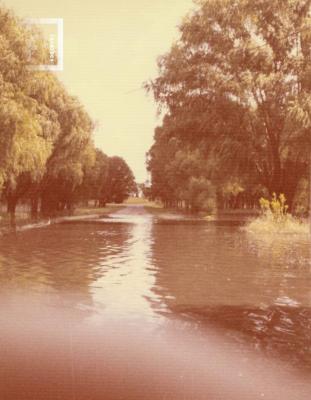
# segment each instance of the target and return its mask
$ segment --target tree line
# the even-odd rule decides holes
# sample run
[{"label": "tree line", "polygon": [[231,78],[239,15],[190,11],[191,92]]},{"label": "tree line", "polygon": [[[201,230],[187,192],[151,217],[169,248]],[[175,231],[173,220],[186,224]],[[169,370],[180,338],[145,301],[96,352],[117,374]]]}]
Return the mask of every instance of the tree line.
[{"label": "tree line", "polygon": [[48,45],[38,29],[26,25],[9,10],[1,6],[0,11],[0,181],[1,200],[7,203],[8,211],[14,219],[16,207],[19,201],[31,202],[31,210],[33,217],[38,214],[53,215],[65,209],[71,210],[77,201],[94,200],[104,206],[108,202],[121,202],[128,197],[130,193],[137,190],[132,172],[124,160],[119,157],[109,157],[94,147],[93,138],[94,124],[83,106],[76,97],[69,94],[64,86],[52,72],[35,70],[32,65],[49,64],[49,52]]},{"label": "tree line", "polygon": [[155,129],[154,143],[147,154],[147,166],[151,175],[151,187],[146,190],[151,198],[160,200],[170,206],[182,206],[194,210],[212,210],[216,208],[231,208],[256,207],[259,197],[283,193],[286,197],[291,210],[304,213],[308,208],[311,142],[311,0],[198,0],[194,11],[187,15],[179,27],[180,36],[169,51],[158,59],[158,76],[144,86],[152,93],[158,105],[159,113],[164,115],[162,124]]}]

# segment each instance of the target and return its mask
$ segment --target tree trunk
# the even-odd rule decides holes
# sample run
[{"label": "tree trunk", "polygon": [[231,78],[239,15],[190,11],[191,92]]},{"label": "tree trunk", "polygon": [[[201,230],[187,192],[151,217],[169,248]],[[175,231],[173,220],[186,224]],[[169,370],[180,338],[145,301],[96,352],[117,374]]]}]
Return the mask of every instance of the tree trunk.
[{"label": "tree trunk", "polygon": [[13,195],[9,195],[7,199],[7,210],[10,215],[10,221],[11,227],[16,227],[16,217],[15,215],[17,202],[17,198]]},{"label": "tree trunk", "polygon": [[99,203],[99,207],[105,207],[106,205],[106,201],[104,200],[100,200]]},{"label": "tree trunk", "polygon": [[49,193],[43,193],[41,199],[41,212],[43,216],[48,217],[54,216],[57,214],[58,202],[56,198]]},{"label": "tree trunk", "polygon": [[39,198],[37,195],[33,197],[32,196],[31,203],[31,218],[36,220],[38,217]]}]

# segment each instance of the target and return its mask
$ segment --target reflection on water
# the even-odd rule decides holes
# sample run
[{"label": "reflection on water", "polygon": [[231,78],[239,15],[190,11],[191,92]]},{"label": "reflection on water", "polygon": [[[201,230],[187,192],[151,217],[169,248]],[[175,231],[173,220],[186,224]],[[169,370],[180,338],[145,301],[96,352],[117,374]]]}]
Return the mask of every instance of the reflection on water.
[{"label": "reflection on water", "polygon": [[274,354],[286,360],[291,364],[311,370],[311,277],[310,244],[308,237],[301,237],[291,241],[287,239],[256,238],[248,236],[243,230],[229,226],[225,227],[187,226],[178,225],[164,226],[156,224],[153,228],[153,260],[157,268],[157,284],[154,291],[162,297],[171,313],[201,326],[212,326],[223,330],[227,336],[239,343],[246,343],[256,350],[263,350],[270,355]]},{"label": "reflection on water", "polygon": [[252,241],[246,234],[237,228],[225,227],[182,226],[178,225],[166,226],[154,225],[153,230],[153,260],[159,271],[157,283],[160,291],[176,299],[173,304],[189,304],[194,306],[215,305],[245,305],[268,306],[277,302],[279,298],[288,297],[291,301],[307,306],[311,306],[310,287],[311,272],[310,255],[310,246],[307,238],[303,238],[299,241],[282,243],[275,241],[271,244],[264,242]]},{"label": "reflection on water", "polygon": [[[204,338],[206,329],[215,328],[223,338],[229,338],[242,353],[247,354],[252,350],[282,360],[284,366],[300,368],[306,373],[311,369],[311,279],[310,244],[308,237],[297,237],[292,240],[251,237],[237,226],[219,226],[197,223],[166,221],[162,224],[139,207],[130,207],[108,218],[91,223],[60,224],[41,229],[31,230],[0,238],[0,300],[2,307],[1,317],[8,325],[12,322],[10,335],[19,341],[22,327],[13,321],[22,321],[34,338],[38,332],[37,317],[33,317],[34,310],[44,309],[50,317],[44,318],[46,325],[53,324],[53,318],[58,312],[62,313],[62,323],[58,325],[58,331],[72,343],[72,333],[88,327],[95,332],[99,325],[106,331],[108,322],[122,322],[121,331],[138,322],[145,327],[164,328],[168,321],[179,321],[185,329],[195,332],[199,329]],[[2,326],[2,340],[7,340],[5,330]],[[171,394],[170,399],[176,398]]]},{"label": "reflection on water", "polygon": [[131,224],[128,231],[128,237],[115,254],[111,254],[101,260],[100,267],[107,272],[94,282],[91,287],[93,295],[93,299],[96,303],[101,305],[110,316],[115,318],[121,316],[141,318],[145,320],[153,319],[155,316],[152,306],[156,304],[161,309],[161,299],[151,290],[155,285],[155,271],[151,262],[151,248],[150,244],[152,240],[151,235],[152,217],[147,214],[143,216],[137,215],[133,217],[120,215],[121,222]]}]

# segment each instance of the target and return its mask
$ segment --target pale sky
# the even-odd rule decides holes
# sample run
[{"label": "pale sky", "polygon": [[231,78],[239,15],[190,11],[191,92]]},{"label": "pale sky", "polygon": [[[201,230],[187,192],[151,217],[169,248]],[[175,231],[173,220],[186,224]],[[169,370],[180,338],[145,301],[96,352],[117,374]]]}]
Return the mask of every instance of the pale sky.
[{"label": "pale sky", "polygon": [[19,17],[32,18],[64,18],[64,71],[56,73],[65,84],[70,93],[77,96],[85,106],[93,120],[97,121],[99,125],[95,133],[95,144],[110,156],[115,155],[123,156],[132,169],[138,182],[144,181],[147,176],[145,165],[145,154],[151,145],[155,126],[161,122],[156,117],[156,107],[151,95],[147,96],[144,90],[140,89],[144,81],[156,76],[157,72],[156,60],[158,56],[169,50],[172,43],[178,36],[177,26],[185,15],[193,8],[192,0],[80,0],[7,0],[2,2],[14,10]]}]

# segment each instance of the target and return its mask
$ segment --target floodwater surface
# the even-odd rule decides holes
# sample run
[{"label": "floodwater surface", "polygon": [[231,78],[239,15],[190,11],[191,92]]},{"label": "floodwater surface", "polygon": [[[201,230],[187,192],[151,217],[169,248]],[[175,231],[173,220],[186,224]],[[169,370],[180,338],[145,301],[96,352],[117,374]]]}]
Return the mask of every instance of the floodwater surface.
[{"label": "floodwater surface", "polygon": [[132,206],[98,220],[58,224],[0,237],[0,400],[164,399],[170,400],[191,399],[242,399],[278,398],[296,400],[311,398],[311,273],[310,240],[308,236],[254,236],[235,224],[217,224],[178,219],[162,220],[145,211],[143,207]]}]

